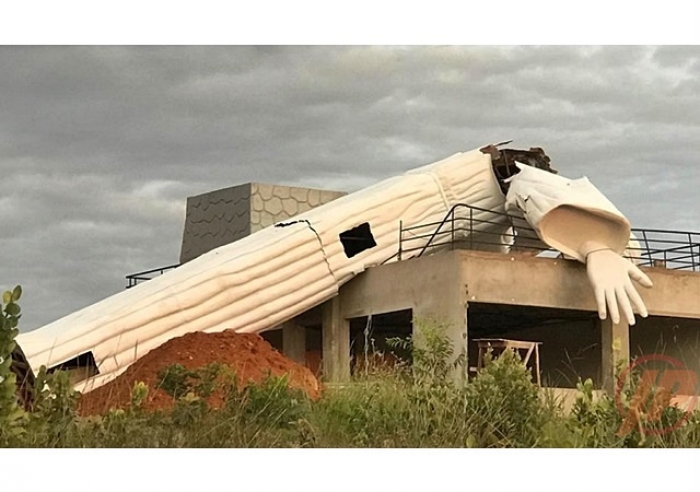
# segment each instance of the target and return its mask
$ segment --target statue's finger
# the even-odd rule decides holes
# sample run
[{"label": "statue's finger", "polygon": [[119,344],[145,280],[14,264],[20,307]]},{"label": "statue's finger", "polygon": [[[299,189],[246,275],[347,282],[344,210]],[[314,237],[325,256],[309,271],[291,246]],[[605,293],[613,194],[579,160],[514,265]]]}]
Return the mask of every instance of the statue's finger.
[{"label": "statue's finger", "polygon": [[644,273],[634,264],[630,264],[629,274],[631,278],[638,282],[641,285],[647,288],[652,288],[653,284],[650,278]]},{"label": "statue's finger", "polygon": [[633,310],[628,296],[623,286],[618,286],[615,290],[618,303],[630,326],[635,325],[635,320]]},{"label": "statue's finger", "polygon": [[637,291],[631,283],[625,285],[625,291],[632,303],[636,308],[638,313],[644,318],[648,317],[648,312],[644,303],[641,297]]},{"label": "statue's finger", "polygon": [[595,298],[598,310],[599,317],[601,320],[605,320],[607,316],[607,310],[606,305],[605,292],[603,288],[598,287],[594,289]]},{"label": "statue's finger", "polygon": [[608,309],[613,323],[618,324],[620,320],[618,306],[614,289],[606,289],[605,293]]}]

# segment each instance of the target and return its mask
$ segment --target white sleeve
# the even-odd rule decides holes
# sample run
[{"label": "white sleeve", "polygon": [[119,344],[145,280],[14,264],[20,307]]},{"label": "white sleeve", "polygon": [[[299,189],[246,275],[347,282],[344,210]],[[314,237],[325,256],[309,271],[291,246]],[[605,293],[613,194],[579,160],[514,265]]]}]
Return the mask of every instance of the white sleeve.
[{"label": "white sleeve", "polygon": [[[232,329],[241,332],[259,332],[273,328],[337,295],[340,287],[368,267],[395,259],[400,243],[401,228],[439,223],[455,204],[466,202],[488,210],[503,207],[503,196],[492,170],[490,156],[476,151],[461,153],[370,186],[204,254],[161,276],[114,295],[36,330],[18,336],[18,341],[34,371],[44,364],[49,368],[91,351],[100,375],[75,387],[86,392],[113,379],[136,360],[172,338],[196,331],[214,332]],[[422,234],[414,244],[417,252],[428,243],[430,234]]]},{"label": "white sleeve", "polygon": [[506,210],[520,210],[528,222],[546,244],[584,263],[587,254],[595,248],[606,247],[622,255],[630,239],[630,223],[620,211],[585,177],[572,180],[529,166],[517,164],[520,172],[508,180],[510,187],[506,197]]}]

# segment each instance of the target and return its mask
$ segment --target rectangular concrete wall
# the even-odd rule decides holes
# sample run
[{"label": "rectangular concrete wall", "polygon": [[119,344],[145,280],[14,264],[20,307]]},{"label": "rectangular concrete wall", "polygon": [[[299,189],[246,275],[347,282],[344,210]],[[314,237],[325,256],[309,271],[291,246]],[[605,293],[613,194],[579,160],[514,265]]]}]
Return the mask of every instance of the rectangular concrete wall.
[{"label": "rectangular concrete wall", "polygon": [[250,207],[251,185],[246,184],[238,186],[227,188],[188,198],[185,222],[180,257],[180,263],[185,263],[211,250],[242,238],[250,234]]},{"label": "rectangular concrete wall", "polygon": [[249,183],[223,189],[188,198],[187,207],[180,258],[180,263],[185,263],[207,252],[240,239],[280,221],[288,220],[298,214],[329,202],[346,194],[342,192],[256,183]]}]

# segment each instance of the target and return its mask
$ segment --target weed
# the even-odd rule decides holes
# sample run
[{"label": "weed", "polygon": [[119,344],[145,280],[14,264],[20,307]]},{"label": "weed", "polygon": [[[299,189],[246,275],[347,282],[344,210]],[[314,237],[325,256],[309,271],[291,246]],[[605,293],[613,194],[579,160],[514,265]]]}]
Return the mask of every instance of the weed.
[{"label": "weed", "polygon": [[[684,416],[680,410],[665,406],[660,414],[621,433],[622,413],[611,396],[596,396],[591,380],[579,381],[577,398],[569,415],[564,413],[552,398],[543,398],[517,354],[508,350],[496,359],[487,354],[484,368],[470,381],[463,376],[464,355],[455,353],[443,327],[428,323],[418,327],[415,339],[393,339],[389,345],[412,360],[411,368],[401,364],[378,371],[362,370],[345,386],[328,388],[318,401],[311,401],[302,391],[290,388],[286,377],[269,377],[257,384],[240,382],[228,367],[214,364],[191,370],[175,365],[162,370],[157,384],[176,400],[170,410],[146,411],[144,405],[150,389],[143,383],[133,385],[130,404],[125,410],[111,410],[102,415],[83,418],[76,414],[77,397],[65,373],[48,374],[44,367],[36,374],[32,405],[27,411],[18,404],[15,379],[10,367],[21,310],[18,304],[22,289],[4,293],[0,307],[0,446],[71,447],[508,447],[538,446],[559,447],[687,447],[700,445],[700,412]],[[620,391],[624,411],[633,407],[640,379],[634,374]],[[210,408],[206,399],[215,393],[226,401],[221,409]],[[674,429],[664,434],[651,432],[655,426]]]}]

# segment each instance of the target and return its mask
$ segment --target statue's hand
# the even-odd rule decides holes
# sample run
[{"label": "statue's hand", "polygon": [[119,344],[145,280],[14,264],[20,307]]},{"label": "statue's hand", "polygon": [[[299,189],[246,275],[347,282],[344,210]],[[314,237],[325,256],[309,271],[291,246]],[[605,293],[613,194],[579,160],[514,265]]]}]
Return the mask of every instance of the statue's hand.
[{"label": "statue's hand", "polygon": [[608,248],[589,253],[586,258],[587,273],[594,290],[597,305],[600,319],[607,319],[607,309],[609,309],[613,323],[618,323],[620,319],[618,304],[630,325],[635,325],[633,310],[633,305],[642,317],[647,317],[648,313],[642,299],[631,282],[632,278],[641,285],[648,288],[653,286],[651,280],[636,265]]}]

